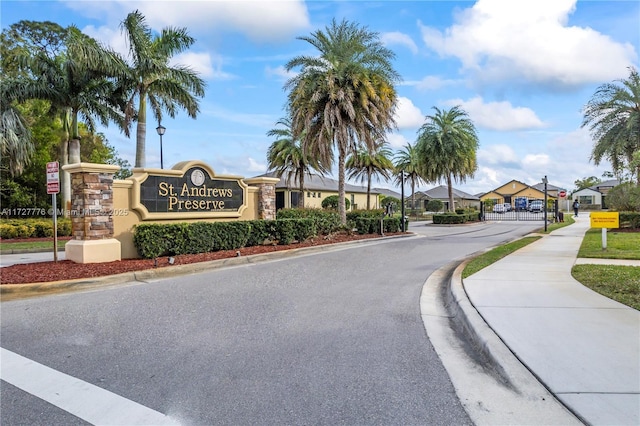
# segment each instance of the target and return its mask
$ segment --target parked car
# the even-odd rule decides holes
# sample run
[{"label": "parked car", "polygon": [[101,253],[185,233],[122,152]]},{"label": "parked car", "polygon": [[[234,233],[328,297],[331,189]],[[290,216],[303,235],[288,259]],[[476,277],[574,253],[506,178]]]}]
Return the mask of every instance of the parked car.
[{"label": "parked car", "polygon": [[504,204],[496,204],[493,208],[493,212],[496,213],[505,213],[506,209]]},{"label": "parked car", "polygon": [[536,201],[532,201],[529,205],[528,210],[530,212],[538,213],[536,212],[543,212],[543,201],[539,200],[534,200]]}]

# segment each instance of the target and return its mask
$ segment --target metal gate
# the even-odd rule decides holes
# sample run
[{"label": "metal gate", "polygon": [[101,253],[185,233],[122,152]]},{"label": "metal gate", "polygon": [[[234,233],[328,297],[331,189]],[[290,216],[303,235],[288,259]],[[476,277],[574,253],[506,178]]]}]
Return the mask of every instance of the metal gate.
[{"label": "metal gate", "polygon": [[[493,208],[487,209],[486,203],[481,201],[480,207],[483,220],[498,221],[537,221],[535,220],[544,221],[545,219],[545,211],[530,211],[527,209],[496,209],[495,212]],[[547,210],[546,215],[547,220],[559,219],[558,204],[557,200],[554,200],[552,208]]]}]

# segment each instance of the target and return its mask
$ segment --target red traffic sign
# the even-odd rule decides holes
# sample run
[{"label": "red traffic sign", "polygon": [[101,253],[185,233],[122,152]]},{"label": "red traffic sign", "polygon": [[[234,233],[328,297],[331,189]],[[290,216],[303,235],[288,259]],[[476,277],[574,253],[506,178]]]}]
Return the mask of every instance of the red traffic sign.
[{"label": "red traffic sign", "polygon": [[59,182],[47,182],[47,194],[56,194],[60,192],[59,186]]},{"label": "red traffic sign", "polygon": [[56,194],[60,192],[59,187],[59,166],[58,162],[48,162],[46,166],[47,182],[47,194]]},{"label": "red traffic sign", "polygon": [[562,190],[558,192],[559,197],[562,198],[566,197],[567,194],[566,191]]}]

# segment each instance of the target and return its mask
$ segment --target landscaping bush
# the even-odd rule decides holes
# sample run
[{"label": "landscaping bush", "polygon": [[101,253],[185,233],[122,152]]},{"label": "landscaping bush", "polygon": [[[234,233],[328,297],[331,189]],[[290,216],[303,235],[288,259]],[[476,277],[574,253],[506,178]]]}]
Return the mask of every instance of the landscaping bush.
[{"label": "landscaping bush", "polygon": [[[338,195],[331,195],[322,200],[322,201],[321,205],[323,209],[327,209],[338,210],[338,205],[339,199]],[[350,206],[350,202],[346,197],[345,199],[345,210],[349,210]]]},{"label": "landscaping bush", "polygon": [[277,213],[277,219],[312,219],[315,224],[317,234],[329,234],[338,230],[340,226],[340,217],[336,211],[319,209],[317,208],[306,208],[302,209],[294,208],[289,209],[280,209]]},{"label": "landscaping bush", "polygon": [[619,220],[620,228],[640,229],[640,212],[619,212]]},{"label": "landscaping bush", "polygon": [[[53,237],[53,223],[52,219],[36,219],[31,218],[27,219],[14,219],[2,220],[0,227],[0,238],[6,239],[25,238],[38,238]],[[58,236],[71,236],[71,219],[67,218],[58,218],[57,221]]]},{"label": "landscaping bush", "polygon": [[631,182],[627,182],[616,186],[609,191],[606,196],[607,204],[610,208],[618,211],[631,212],[640,212],[640,187]]},{"label": "landscaping bush", "polygon": [[246,246],[252,246],[263,245],[265,241],[269,240],[272,234],[271,229],[272,227],[270,223],[274,221],[256,220],[247,221],[250,230]]}]

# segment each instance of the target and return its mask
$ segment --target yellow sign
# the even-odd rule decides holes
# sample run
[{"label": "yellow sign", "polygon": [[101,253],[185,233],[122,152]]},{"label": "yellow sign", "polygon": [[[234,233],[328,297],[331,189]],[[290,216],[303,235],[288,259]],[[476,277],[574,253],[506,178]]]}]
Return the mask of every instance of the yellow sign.
[{"label": "yellow sign", "polygon": [[590,224],[591,228],[619,228],[619,212],[591,212],[590,217]]}]

